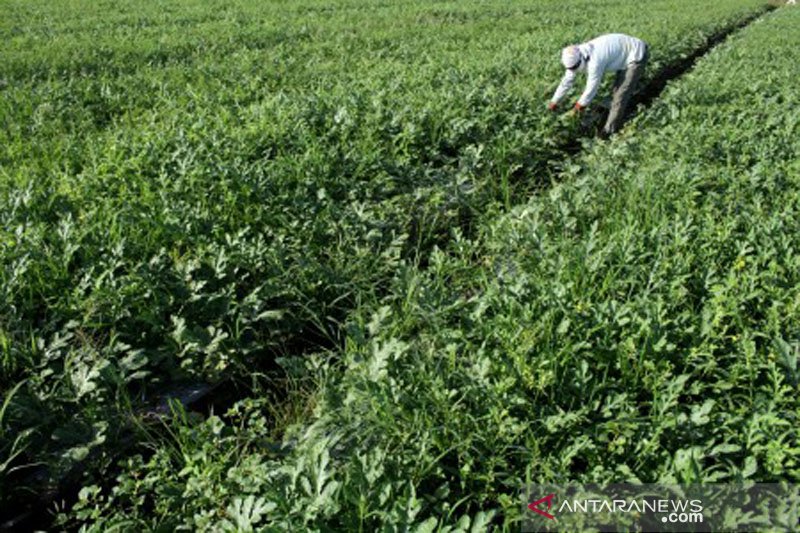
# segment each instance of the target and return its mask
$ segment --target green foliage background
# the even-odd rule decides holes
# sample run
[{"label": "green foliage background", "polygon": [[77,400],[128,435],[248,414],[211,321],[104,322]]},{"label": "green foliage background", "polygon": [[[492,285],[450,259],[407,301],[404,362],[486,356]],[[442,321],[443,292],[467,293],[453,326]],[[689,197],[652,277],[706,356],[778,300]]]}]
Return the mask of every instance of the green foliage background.
[{"label": "green foliage background", "polygon": [[[489,520],[512,528],[522,512],[516,494],[529,481],[797,479],[797,280],[797,117],[791,113],[795,15],[781,9],[715,53],[613,142],[593,144],[585,155],[561,165],[557,184],[547,164],[572,128],[541,111],[560,73],[556,53],[562,45],[610,29],[643,36],[654,48],[649,76],[698,46],[714,32],[762,8],[756,1],[688,2],[594,2],[383,3],[365,2],[100,4],[3,2],[0,155],[2,298],[0,304],[1,455],[49,462],[57,471],[116,440],[128,413],[171,380],[248,373],[281,357],[287,372],[319,380],[315,412],[276,439],[267,398],[245,401],[223,420],[177,418],[152,457],[136,456],[110,493],[89,483],[71,520],[106,527],[270,528],[433,529],[446,524],[482,529]],[[290,358],[320,346],[340,346],[329,353]]]}]

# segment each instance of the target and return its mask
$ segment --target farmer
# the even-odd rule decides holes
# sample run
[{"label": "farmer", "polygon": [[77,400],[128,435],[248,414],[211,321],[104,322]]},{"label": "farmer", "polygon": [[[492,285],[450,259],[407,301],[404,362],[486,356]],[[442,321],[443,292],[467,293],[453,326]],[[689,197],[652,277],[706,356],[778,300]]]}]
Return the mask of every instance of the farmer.
[{"label": "farmer", "polygon": [[556,111],[558,104],[572,87],[578,71],[587,71],[587,82],[585,90],[574,106],[575,111],[579,113],[585,109],[596,95],[606,71],[617,71],[613,89],[613,100],[608,118],[602,133],[606,136],[616,133],[621,125],[627,105],[645,68],[649,55],[648,45],[642,40],[623,34],[606,34],[582,44],[568,46],[562,50],[561,61],[566,70],[565,74],[548,105],[549,111]]}]

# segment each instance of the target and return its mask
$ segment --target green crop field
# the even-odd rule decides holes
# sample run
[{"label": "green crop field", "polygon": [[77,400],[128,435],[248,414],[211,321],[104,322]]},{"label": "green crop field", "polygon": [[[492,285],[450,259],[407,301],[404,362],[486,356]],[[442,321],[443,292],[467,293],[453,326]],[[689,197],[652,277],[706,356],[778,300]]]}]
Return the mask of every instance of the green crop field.
[{"label": "green crop field", "polygon": [[[52,527],[89,530],[447,531],[518,530],[524,517],[518,493],[529,482],[800,482],[800,122],[795,53],[800,45],[800,10],[758,0],[592,0],[384,1],[366,0],[93,2],[0,0],[0,472],[0,523],[45,502]],[[545,106],[562,73],[560,48],[608,32],[626,32],[648,41],[651,51],[638,112],[620,134],[604,142],[576,118],[547,112]],[[165,399],[175,390],[198,384],[235,383],[232,406],[190,411]],[[590,110],[598,115],[610,78]]]}]

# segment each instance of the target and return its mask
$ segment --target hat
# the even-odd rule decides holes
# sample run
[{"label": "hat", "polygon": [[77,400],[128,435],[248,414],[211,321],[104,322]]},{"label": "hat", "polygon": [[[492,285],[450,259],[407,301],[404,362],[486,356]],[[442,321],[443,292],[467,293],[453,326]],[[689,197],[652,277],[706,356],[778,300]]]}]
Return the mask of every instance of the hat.
[{"label": "hat", "polygon": [[581,59],[581,54],[579,48],[575,45],[565,47],[562,51],[561,56],[561,61],[564,67],[568,69],[571,69],[575,67],[580,63]]}]

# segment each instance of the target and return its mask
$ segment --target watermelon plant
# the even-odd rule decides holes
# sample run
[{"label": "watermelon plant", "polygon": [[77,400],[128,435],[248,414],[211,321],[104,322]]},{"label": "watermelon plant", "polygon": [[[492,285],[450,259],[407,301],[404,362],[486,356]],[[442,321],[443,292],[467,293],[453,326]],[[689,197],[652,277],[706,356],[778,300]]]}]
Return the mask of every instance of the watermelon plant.
[{"label": "watermelon plant", "polygon": [[796,74],[792,52],[800,39],[800,11],[785,9],[764,17],[718,48],[611,142],[594,144],[565,171],[563,180],[495,219],[483,221],[473,238],[456,235],[444,249],[435,248],[425,269],[401,261],[384,296],[348,315],[345,347],[333,359],[319,361],[323,377],[313,416],[292,426],[280,440],[267,437],[264,402],[245,401],[225,415],[194,423],[179,418],[172,427],[173,436],[149,457],[132,457],[111,491],[88,485],[69,519],[97,531],[112,527],[209,529],[478,531],[493,527],[516,531],[523,516],[519,492],[530,482],[794,482],[800,479],[798,348],[800,344],[800,167],[797,114],[785,111],[800,104],[794,86]]},{"label": "watermelon plant", "polygon": [[638,4],[596,0],[528,2],[371,3],[360,0],[291,3],[170,1],[162,4],[3,1],[0,33],[6,44],[0,52],[0,222],[0,391],[4,396],[0,444],[3,499],[9,487],[23,487],[31,465],[46,463],[55,477],[119,442],[135,415],[169,384],[188,379],[213,379],[273,369],[280,358],[346,345],[353,309],[372,309],[391,292],[395,277],[411,265],[433,265],[432,249],[445,246],[455,232],[472,238],[481,224],[549,182],[546,161],[561,157],[558,144],[568,128],[541,110],[560,74],[558,51],[562,45],[613,29],[639,35],[654,46],[650,78],[721,30],[764,9],[758,0],[721,0],[711,7],[681,0],[653,0],[643,12]]}]

